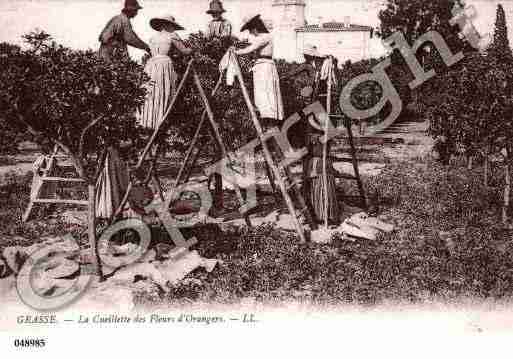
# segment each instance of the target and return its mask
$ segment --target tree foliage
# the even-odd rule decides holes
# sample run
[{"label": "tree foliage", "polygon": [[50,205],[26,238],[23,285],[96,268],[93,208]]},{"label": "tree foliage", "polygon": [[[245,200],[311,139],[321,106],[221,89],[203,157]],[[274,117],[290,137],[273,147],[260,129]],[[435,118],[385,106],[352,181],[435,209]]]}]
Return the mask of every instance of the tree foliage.
[{"label": "tree foliage", "polygon": [[506,16],[503,8],[500,3],[497,7],[493,42],[487,50],[488,54],[500,62],[511,62],[513,59],[513,54],[509,44],[507,27],[506,20]]},{"label": "tree foliage", "polygon": [[381,10],[378,15],[380,22],[379,34],[384,39],[388,37],[397,31],[402,32],[409,43],[412,44],[425,33],[433,30],[439,32],[454,51],[458,50],[462,47],[463,43],[457,36],[458,28],[448,23],[453,16],[451,11],[455,5],[464,6],[463,0],[387,0],[385,9]]},{"label": "tree foliage", "polygon": [[510,136],[512,129],[507,115],[511,110],[512,77],[510,66],[498,64],[480,54],[475,53],[467,56],[458,67],[447,72],[443,78],[438,81],[439,91],[433,102],[438,105],[429,108],[428,115],[431,120],[431,133],[435,136],[444,136],[452,142],[460,144],[467,153],[475,153],[489,146],[500,146],[506,136]]},{"label": "tree foliage", "polygon": [[57,144],[73,158],[78,172],[93,182],[94,178],[96,159],[100,150],[111,144],[130,139],[137,133],[135,115],[136,109],[143,104],[145,92],[141,85],[146,80],[139,65],[133,62],[120,59],[109,64],[105,63],[91,51],[79,51],[70,49],[57,44],[45,33],[32,33],[25,37],[30,46],[27,51],[5,44],[0,47],[1,65],[0,81],[3,85],[0,91],[0,110],[4,121],[21,126],[29,130],[40,144]]}]

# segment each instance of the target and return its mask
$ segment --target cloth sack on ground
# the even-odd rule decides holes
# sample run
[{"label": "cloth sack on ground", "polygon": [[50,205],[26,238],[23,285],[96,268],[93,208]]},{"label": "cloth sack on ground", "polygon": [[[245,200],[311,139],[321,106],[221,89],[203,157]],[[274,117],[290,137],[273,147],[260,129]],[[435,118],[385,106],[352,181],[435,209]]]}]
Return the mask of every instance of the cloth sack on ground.
[{"label": "cloth sack on ground", "polygon": [[222,72],[226,69],[226,82],[228,86],[233,86],[234,81],[235,81],[236,72],[236,68],[234,63],[235,59],[231,51],[227,51],[221,60],[219,64],[219,71]]}]

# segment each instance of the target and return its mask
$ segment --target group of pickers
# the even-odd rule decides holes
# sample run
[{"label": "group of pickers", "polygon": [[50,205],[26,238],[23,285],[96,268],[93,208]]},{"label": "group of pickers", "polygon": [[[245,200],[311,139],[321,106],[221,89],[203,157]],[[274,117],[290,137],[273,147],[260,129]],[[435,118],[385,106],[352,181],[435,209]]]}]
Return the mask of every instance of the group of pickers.
[{"label": "group of pickers", "polygon": [[[160,124],[177,89],[178,78],[173,61],[173,56],[190,55],[194,52],[184,43],[176,32],[185,29],[170,15],[152,18],[148,23],[156,32],[150,39],[148,44],[139,38],[132,29],[130,19],[136,16],[142,8],[136,0],[125,0],[125,5],[120,14],[112,18],[101,33],[99,40],[101,44],[99,54],[105,61],[115,61],[115,51],[128,58],[127,45],[144,50],[150,55],[144,70],[150,78],[147,88],[147,96],[140,115],[140,124],[149,129],[155,129]],[[280,127],[284,119],[283,103],[280,88],[280,79],[273,57],[273,36],[259,15],[257,14],[244,19],[240,32],[248,31],[253,37],[252,43],[244,49],[229,49],[239,56],[255,53],[257,58],[252,68],[254,91],[254,103],[264,128]],[[324,133],[309,121],[301,121],[294,131],[299,134],[300,146],[308,147],[308,154],[303,161],[303,173],[305,198],[310,205],[316,221],[320,223],[325,221],[326,216],[324,202],[328,202],[327,211],[328,223],[340,223],[341,210],[337,199],[335,184],[335,171],[329,158],[327,165],[327,182],[323,177],[323,147],[321,139]],[[318,100],[321,87],[333,73],[325,70],[326,58],[333,61],[333,57],[321,55],[315,46],[307,45],[303,51],[306,62],[293,71],[281,77],[291,77],[305,73],[310,85],[301,92],[305,106]],[[232,24],[221,16],[225,11],[220,0],[212,0],[207,13],[214,17],[207,27],[207,38],[232,36]],[[122,192],[124,185],[115,188],[106,185],[106,176],[121,177],[111,172],[103,175],[104,185],[100,187],[97,196],[98,208],[96,212],[109,214],[112,210],[105,210],[116,206],[111,203]],[[117,164],[110,164],[111,169]]]}]

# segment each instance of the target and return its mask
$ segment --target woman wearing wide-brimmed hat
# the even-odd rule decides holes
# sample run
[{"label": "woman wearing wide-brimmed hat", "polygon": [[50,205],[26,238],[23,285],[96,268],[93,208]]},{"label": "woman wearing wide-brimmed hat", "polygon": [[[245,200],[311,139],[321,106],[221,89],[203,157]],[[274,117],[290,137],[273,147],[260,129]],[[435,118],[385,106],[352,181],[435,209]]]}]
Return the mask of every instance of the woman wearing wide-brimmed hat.
[{"label": "woman wearing wide-brimmed hat", "polygon": [[255,52],[259,55],[252,69],[253,75],[255,105],[259,112],[264,125],[279,126],[284,118],[284,113],[278,73],[273,58],[273,37],[258,14],[257,15],[246,18],[240,31],[248,30],[255,38],[251,45],[243,49],[234,52],[238,55],[246,55]]},{"label": "woman wearing wide-brimmed hat", "polygon": [[151,80],[148,86],[148,92],[144,107],[142,112],[141,123],[144,127],[154,129],[164,120],[163,116],[167,110],[170,102],[176,91],[177,83],[177,75],[174,68],[173,61],[170,55],[174,54],[189,55],[193,51],[185,45],[176,32],[176,31],[185,29],[177,23],[174,17],[170,15],[150,19],[150,26],[159,32],[150,39],[150,47],[152,56],[148,61],[145,67],[145,71]]},{"label": "woman wearing wide-brimmed hat", "polygon": [[150,52],[149,46],[136,35],[132,28],[130,20],[135,17],[142,8],[136,0],[125,0],[125,4],[124,7],[119,15],[113,17],[107,24],[100,35],[99,40],[101,44],[99,52],[100,57],[107,61],[112,61],[113,57],[117,53],[126,58],[129,58],[127,46],[128,45]]},{"label": "woman wearing wide-brimmed hat", "polygon": [[308,85],[300,91],[303,98],[304,105],[306,105],[317,99],[318,89],[320,78],[322,65],[326,56],[319,52],[316,46],[310,44],[304,45],[303,54],[306,63],[301,64],[295,69],[283,75],[282,78],[288,78],[300,75],[306,73],[308,78]]},{"label": "woman wearing wide-brimmed hat", "polygon": [[210,15],[214,18],[209,22],[206,37],[211,38],[220,37],[218,38],[226,37],[230,37],[232,33],[232,27],[231,23],[227,20],[223,18],[222,14],[226,12],[220,0],[213,0],[210,2],[209,9],[205,12]]},{"label": "woman wearing wide-brimmed hat", "polygon": [[[298,96],[300,108],[297,109],[298,113],[301,114],[301,109],[318,100],[319,87],[320,81],[320,72],[324,60],[326,56],[320,53],[316,46],[309,44],[305,44],[303,51],[303,55],[306,61],[293,70],[281,76],[285,79],[296,76],[303,86],[300,91],[300,96]],[[305,120],[299,121],[290,128],[288,132],[290,137],[291,144],[297,148],[302,148],[308,145],[310,141],[309,124]],[[311,166],[311,153],[308,153],[303,159],[302,163],[303,169],[303,183],[308,183],[308,170]],[[310,197],[310,193],[307,193],[306,199]]]}]

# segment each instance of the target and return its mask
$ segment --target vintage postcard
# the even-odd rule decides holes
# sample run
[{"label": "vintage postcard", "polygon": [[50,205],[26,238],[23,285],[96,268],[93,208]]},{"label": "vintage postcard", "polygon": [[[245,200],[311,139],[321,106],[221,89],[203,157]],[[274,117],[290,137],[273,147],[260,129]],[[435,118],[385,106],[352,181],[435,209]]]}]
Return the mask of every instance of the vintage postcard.
[{"label": "vintage postcard", "polygon": [[505,355],[499,341],[513,333],[513,206],[511,199],[513,152],[513,1],[487,0],[0,0],[0,325],[0,352],[8,357],[114,355],[132,357],[158,355],[246,357],[381,356],[407,357],[490,356],[493,349]]}]

